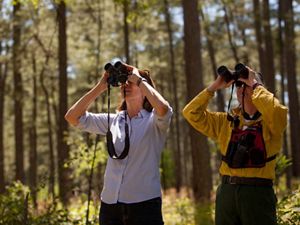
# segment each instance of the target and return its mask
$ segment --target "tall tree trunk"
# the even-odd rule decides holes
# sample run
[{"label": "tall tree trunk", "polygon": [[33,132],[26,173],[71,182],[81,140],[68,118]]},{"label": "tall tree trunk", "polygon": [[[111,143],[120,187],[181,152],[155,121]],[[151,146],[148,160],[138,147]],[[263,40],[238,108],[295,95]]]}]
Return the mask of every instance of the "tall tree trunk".
[{"label": "tall tree trunk", "polygon": [[[95,64],[96,72],[96,79],[95,81],[99,80],[100,70],[100,66],[99,68],[100,63],[101,51],[101,43],[102,23],[102,15],[101,0],[98,0],[97,3],[97,10],[98,8],[97,15],[97,49],[95,57],[96,57],[96,66]],[[96,171],[97,185],[94,186],[97,187],[97,193],[100,193],[102,188],[103,188],[103,165],[100,163],[98,163]],[[95,105],[95,109],[97,113],[98,111],[98,101],[96,98]],[[104,106],[105,102],[104,103],[104,99],[101,103],[102,106]],[[95,142],[97,139],[98,138],[95,138]],[[101,111],[103,112],[104,110],[102,109]]]},{"label": "tall tree trunk", "polygon": [[[5,153],[4,148],[5,150],[4,143],[4,122],[5,102],[6,81],[7,76],[8,64],[7,62],[3,63],[0,63],[0,193],[3,193],[5,190],[5,162],[4,164]],[[0,55],[2,55],[2,43],[0,40]],[[9,48],[5,49],[8,50],[8,49]]]},{"label": "tall tree trunk", "polygon": [[[187,90],[188,100],[191,100],[203,87],[201,51],[200,24],[198,16],[198,0],[182,0],[184,23],[184,46],[185,69],[187,84]],[[193,189],[196,202],[197,201],[209,201],[210,197],[210,193],[212,186],[212,182],[210,160],[210,154],[207,139],[190,126],[190,133],[192,153],[193,169]]]},{"label": "tall tree trunk", "polygon": [[[246,64],[247,66],[249,63],[249,56],[247,42],[247,38],[246,29],[247,29],[244,24],[248,22],[245,22],[245,16],[242,16],[243,20],[240,21],[239,19],[237,22],[237,29],[241,31],[241,38],[243,45],[243,49],[245,49],[242,53],[242,62]],[[243,12],[245,12],[247,11],[247,7],[245,1],[243,1],[242,0],[241,5]]]},{"label": "tall tree trunk", "polygon": [[55,170],[56,172],[54,154],[53,137],[52,124],[51,113],[50,96],[48,91],[44,82],[44,75],[45,71],[49,64],[50,55],[48,51],[51,49],[54,36],[56,32],[56,30],[51,37],[48,49],[45,48],[45,47],[38,37],[39,36],[35,36],[36,42],[40,45],[42,49],[45,54],[45,61],[42,69],[39,74],[39,79],[42,90],[45,96],[46,110],[47,119],[46,124],[47,122],[48,135],[49,155],[49,174],[50,172],[49,179],[49,187],[48,191],[51,195],[54,200],[55,196],[55,189],[54,191],[55,183]]},{"label": "tall tree trunk", "polygon": [[55,162],[54,153],[53,138],[52,123],[51,112],[50,97],[48,91],[44,82],[44,74],[45,68],[48,64],[49,59],[49,55],[47,55],[46,58],[44,67],[41,72],[39,77],[41,86],[45,96],[46,107],[47,123],[48,135],[49,155],[49,162],[50,160],[49,169],[49,174],[50,172],[49,181],[49,192],[53,198],[54,200],[55,194],[55,189],[54,191],[55,183]]},{"label": "tall tree trunk", "polygon": [[[4,152],[4,115],[5,107],[5,83],[6,75],[3,71],[4,65],[4,63],[0,62],[0,194],[4,192],[5,190],[5,175]],[[1,0],[0,3],[0,10],[1,20],[3,16],[2,13],[2,7],[3,1]],[[0,56],[2,56],[2,42],[0,39]]]},{"label": "tall tree trunk", "polygon": [[71,190],[71,181],[69,176],[70,172],[70,168],[64,166],[69,159],[69,148],[66,142],[65,138],[68,133],[68,126],[64,116],[67,110],[68,105],[67,96],[67,42],[66,27],[67,29],[66,18],[66,6],[64,1],[60,1],[57,9],[58,17],[59,34],[58,38],[59,44],[58,54],[59,58],[59,108],[58,121],[57,146],[58,161],[59,183],[59,193],[61,201],[65,204],[67,204],[70,196]]},{"label": "tall tree trunk", "polygon": [[299,139],[300,135],[299,128],[300,121],[299,110],[299,103],[297,90],[296,69],[296,57],[295,48],[296,50],[295,42],[294,23],[293,4],[293,0],[286,0],[284,5],[283,3],[284,11],[285,27],[284,31],[285,35],[285,66],[287,74],[288,84],[289,106],[290,124],[291,144],[292,156],[293,162],[292,166],[293,170],[293,175],[299,178],[300,174],[300,148]]},{"label": "tall tree trunk", "polygon": [[[285,57],[286,57],[284,53],[283,34],[283,29],[282,25],[283,17],[283,5],[281,0],[278,0],[278,39],[279,59],[279,69],[281,77],[281,83],[280,81],[281,89],[281,98],[282,104],[286,105],[285,98],[285,90],[286,92],[285,84],[284,79],[285,81],[286,74],[284,62]],[[283,145],[283,151],[284,155],[288,158],[290,157],[288,146],[287,136],[287,132],[285,130],[283,140],[284,140]],[[291,167],[288,167],[286,171],[286,184],[289,190],[291,188],[291,184],[292,172]]]},{"label": "tall tree trunk", "polygon": [[21,20],[20,13],[21,3],[17,1],[13,6],[13,66],[14,88],[14,113],[15,145],[15,149],[16,155],[15,153],[16,163],[16,180],[19,180],[24,183],[25,182],[24,163],[24,156],[23,133],[23,90],[21,72],[20,73],[21,67],[21,57],[20,53],[21,37]]},{"label": "tall tree trunk", "polygon": [[263,3],[263,23],[264,31],[265,51],[265,74],[263,74],[264,79],[265,83],[269,90],[273,93],[275,93],[275,75],[274,58],[273,47],[272,36],[272,32],[270,26],[269,0],[264,0]]},{"label": "tall tree trunk", "polygon": [[[202,8],[200,8],[200,13],[204,26],[205,34],[206,32],[207,45],[209,56],[211,62],[213,74],[214,74],[214,78],[216,79],[218,75],[217,74],[217,65],[215,55],[215,50],[213,46],[214,46],[213,39],[210,32],[209,25],[209,21],[206,20]],[[224,111],[225,107],[224,95],[223,94],[221,90],[218,90],[217,93],[217,107],[220,112]]]},{"label": "tall tree trunk", "polygon": [[259,0],[253,0],[253,9],[254,17],[255,31],[257,46],[257,48],[259,59],[260,70],[263,75],[267,72],[265,72],[265,68],[264,47],[262,38],[261,19],[261,15],[260,11],[261,9]]},{"label": "tall tree trunk", "polygon": [[131,57],[133,65],[135,65],[137,68],[139,65],[139,61],[138,54],[139,50],[138,49],[137,38],[139,33],[138,30],[138,18],[139,13],[138,0],[133,0],[133,9],[135,16],[134,15],[133,25],[133,29],[135,43],[134,43],[132,52],[133,52]]},{"label": "tall tree trunk", "polygon": [[175,134],[176,141],[175,158],[176,180],[176,188],[177,192],[179,192],[182,185],[182,169],[181,156],[180,139],[179,116],[179,104],[177,83],[175,67],[175,58],[173,42],[173,33],[171,25],[172,21],[171,16],[169,10],[169,4],[168,0],[164,0],[164,10],[167,29],[169,46],[170,74],[172,84],[173,88],[172,92],[174,93],[173,96],[174,109],[175,119],[175,128],[176,136]]},{"label": "tall tree trunk", "polygon": [[234,58],[236,63],[239,63],[240,59],[239,59],[236,46],[233,40],[230,28],[230,23],[228,14],[227,10],[226,5],[224,2],[224,0],[222,0],[224,14],[224,18],[226,25],[228,40],[231,47],[231,48],[233,55]]},{"label": "tall tree trunk", "polygon": [[129,27],[127,19],[128,19],[128,13],[129,1],[127,0],[123,0],[123,10],[124,16],[123,14],[124,30],[124,46],[126,59],[126,63],[129,64],[131,63],[130,54],[129,34]]},{"label": "tall tree trunk", "polygon": [[31,125],[29,129],[30,149],[30,153],[29,172],[30,170],[29,178],[29,182],[32,195],[35,208],[37,205],[37,134],[36,130],[37,110],[37,77],[36,79],[37,74],[36,63],[35,54],[34,52],[32,57],[33,75],[33,89],[32,108],[32,112],[31,119],[32,117]]}]

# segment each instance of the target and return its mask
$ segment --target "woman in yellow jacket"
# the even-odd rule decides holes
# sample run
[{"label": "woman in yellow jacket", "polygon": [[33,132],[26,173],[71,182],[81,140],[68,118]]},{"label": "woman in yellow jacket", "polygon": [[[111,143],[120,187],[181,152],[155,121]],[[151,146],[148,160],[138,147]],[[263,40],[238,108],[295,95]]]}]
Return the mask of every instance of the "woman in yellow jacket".
[{"label": "woman in yellow jacket", "polygon": [[[287,108],[279,103],[279,101],[264,87],[258,74],[247,66],[248,76],[244,78],[239,77],[237,80],[225,81],[224,77],[220,76],[186,105],[183,111],[183,115],[194,128],[205,135],[213,139],[218,143],[222,157],[222,161],[219,171],[222,177],[222,182],[217,189],[215,219],[217,225],[272,225],[277,224],[276,219],[276,197],[272,186],[275,175],[275,159],[281,148],[282,144],[282,136],[287,123]],[[240,104],[237,108],[233,109],[231,113],[219,112],[210,112],[207,108],[209,102],[213,97],[215,91],[229,87],[235,84],[237,97]]]}]

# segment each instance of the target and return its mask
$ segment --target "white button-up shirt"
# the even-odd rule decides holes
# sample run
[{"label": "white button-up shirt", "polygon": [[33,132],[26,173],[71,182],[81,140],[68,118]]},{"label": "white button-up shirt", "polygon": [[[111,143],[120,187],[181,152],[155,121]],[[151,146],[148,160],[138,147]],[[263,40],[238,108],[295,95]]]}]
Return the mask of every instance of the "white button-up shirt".
[{"label": "white button-up shirt", "polygon": [[[167,131],[169,126],[172,114],[172,109],[170,106],[168,112],[162,117],[157,116],[154,109],[151,113],[143,109],[138,113],[140,114],[130,119],[127,115],[127,122],[129,127],[130,145],[128,156],[122,160],[113,159],[109,157],[107,163],[104,178],[104,186],[101,195],[101,200],[107,204],[111,204],[119,202],[128,203],[134,203],[144,201],[161,196],[161,191],[159,167],[161,153],[165,143]],[[107,131],[107,113],[101,113],[97,114],[86,112],[80,119],[77,127],[87,132],[105,135]],[[113,141],[117,155],[120,155],[124,148],[125,140],[125,110],[115,114],[110,114],[110,119],[111,123],[110,127],[113,137]]]}]

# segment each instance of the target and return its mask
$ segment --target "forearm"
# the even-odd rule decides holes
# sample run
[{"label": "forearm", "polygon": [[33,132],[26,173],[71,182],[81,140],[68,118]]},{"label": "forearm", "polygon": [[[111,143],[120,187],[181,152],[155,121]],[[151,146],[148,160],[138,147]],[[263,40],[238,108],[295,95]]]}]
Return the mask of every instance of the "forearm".
[{"label": "forearm", "polygon": [[78,124],[80,116],[82,116],[87,110],[91,104],[93,102],[94,102],[97,97],[106,90],[106,89],[105,85],[98,83],[97,85],[82,97],[69,109],[65,116],[65,118],[70,124],[74,125],[74,126]]},{"label": "forearm", "polygon": [[155,110],[158,116],[163,116],[167,113],[169,105],[169,104],[158,91],[154,89],[151,85],[146,82],[141,82],[139,86],[141,90],[145,97],[147,97],[148,100]]},{"label": "forearm", "polygon": [[205,135],[214,139],[217,139],[218,136],[220,131],[220,127],[221,127],[224,120],[225,119],[223,114],[208,111],[207,108],[209,101],[213,98],[214,94],[213,92],[209,91],[207,90],[209,89],[205,89],[202,91],[189,102],[184,108],[182,112],[185,119],[198,131]]}]

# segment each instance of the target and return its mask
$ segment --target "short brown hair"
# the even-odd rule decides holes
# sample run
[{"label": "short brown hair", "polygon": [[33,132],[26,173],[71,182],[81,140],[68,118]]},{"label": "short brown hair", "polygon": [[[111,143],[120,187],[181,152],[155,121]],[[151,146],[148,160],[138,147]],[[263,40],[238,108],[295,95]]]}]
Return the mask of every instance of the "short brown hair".
[{"label": "short brown hair", "polygon": [[[155,87],[155,86],[154,82],[150,76],[150,71],[148,70],[139,70],[139,74],[142,75],[140,76],[146,79],[148,84],[150,84],[154,89]],[[153,107],[146,97],[145,98],[143,104],[143,109],[148,110],[146,111],[151,112],[153,109]],[[127,108],[126,102],[124,99],[118,107],[117,110],[119,111],[126,110]]]}]

